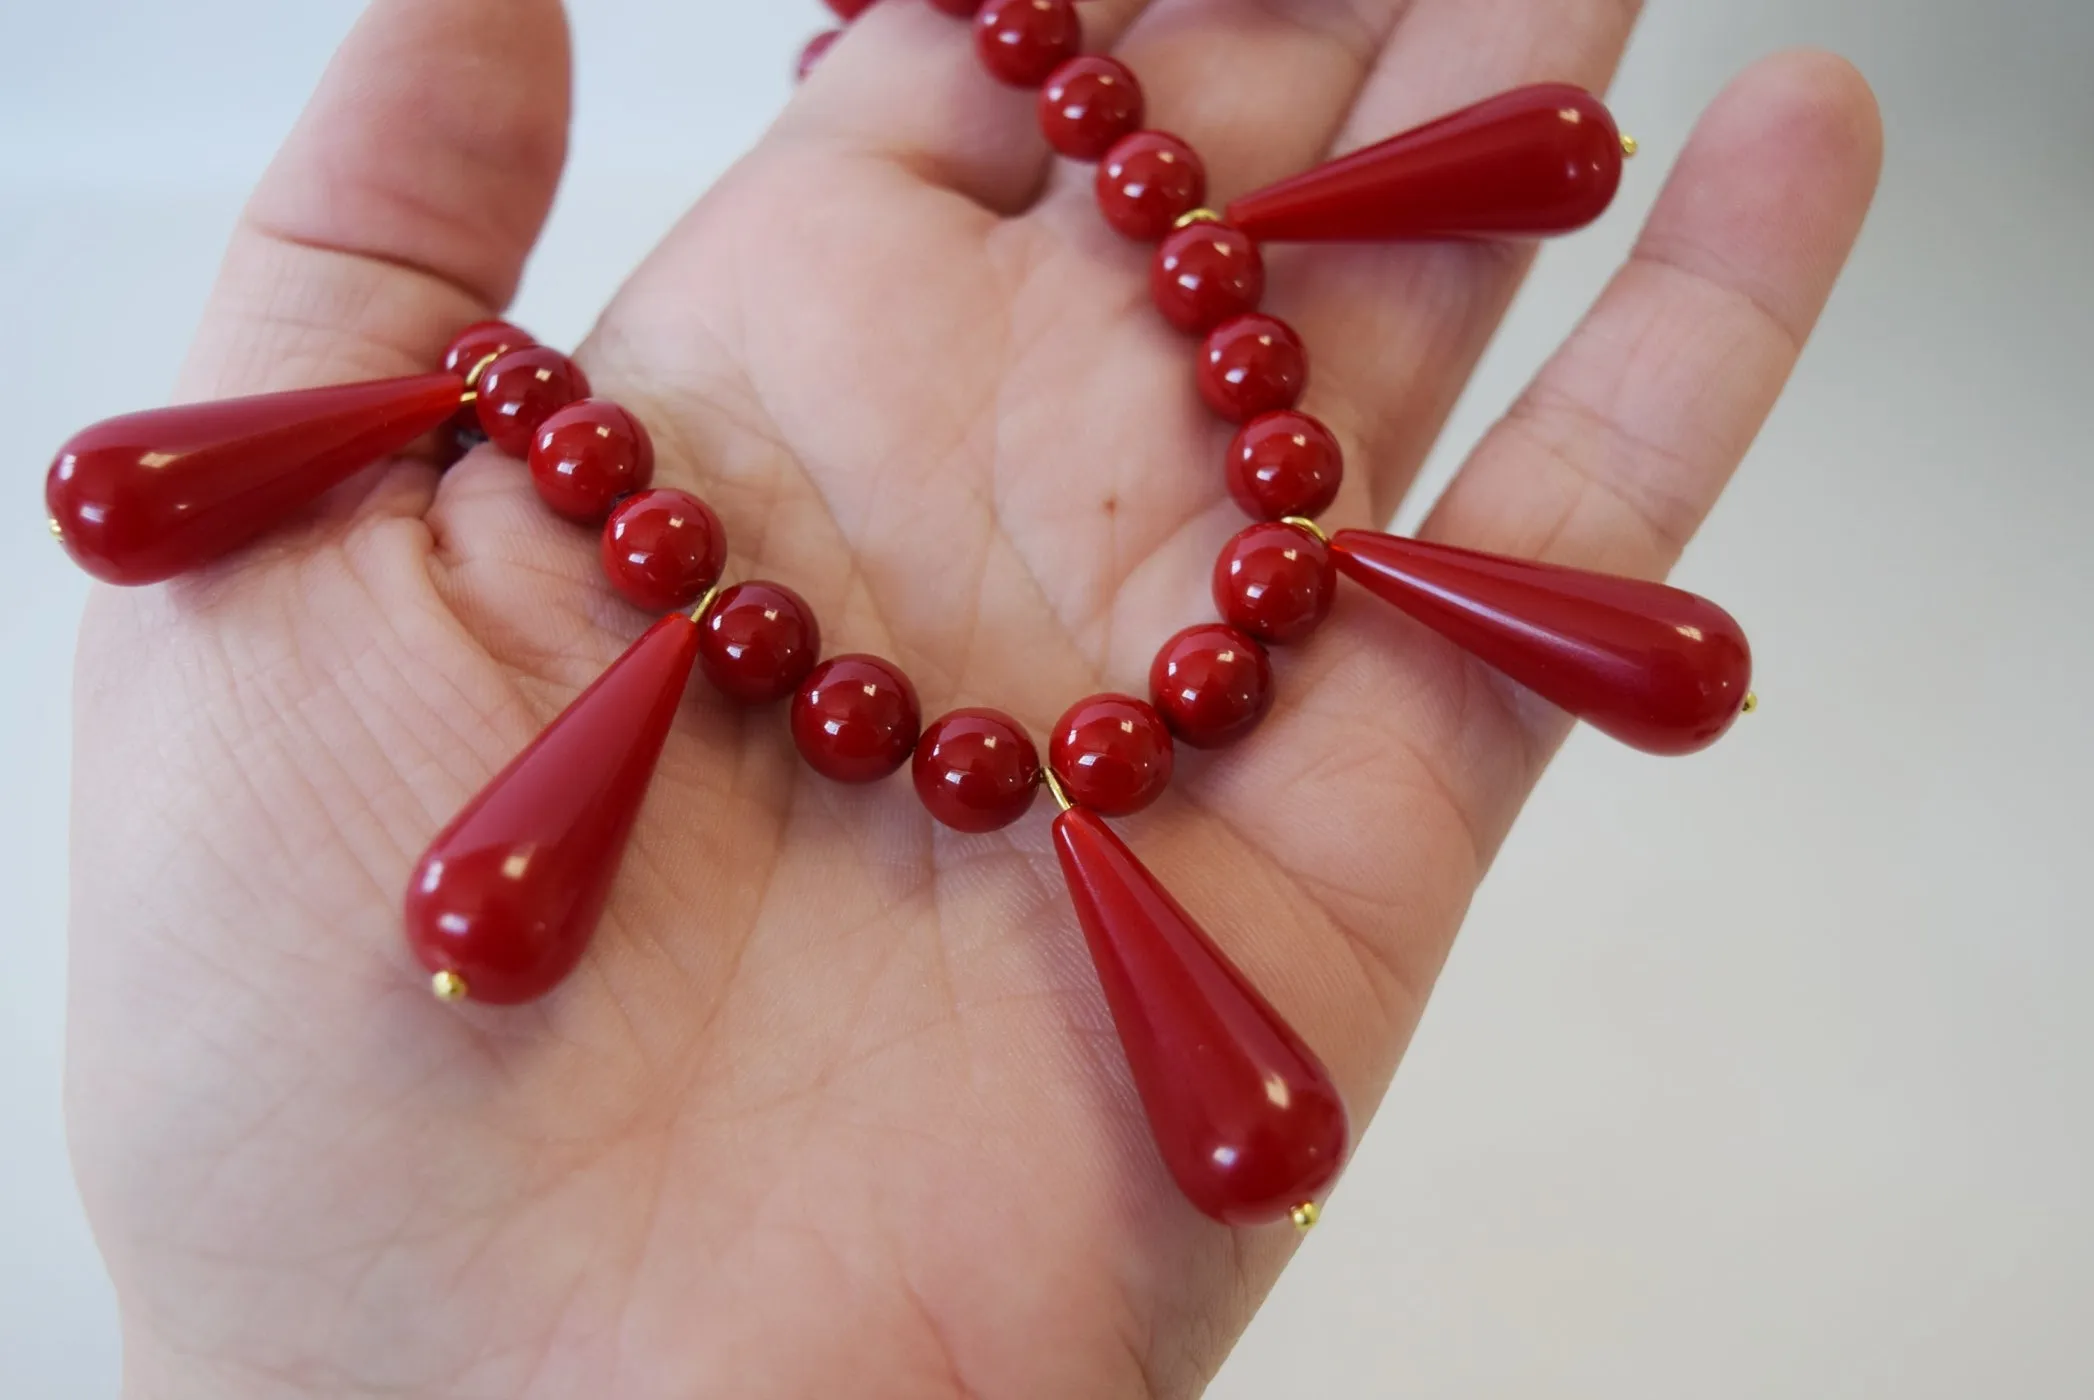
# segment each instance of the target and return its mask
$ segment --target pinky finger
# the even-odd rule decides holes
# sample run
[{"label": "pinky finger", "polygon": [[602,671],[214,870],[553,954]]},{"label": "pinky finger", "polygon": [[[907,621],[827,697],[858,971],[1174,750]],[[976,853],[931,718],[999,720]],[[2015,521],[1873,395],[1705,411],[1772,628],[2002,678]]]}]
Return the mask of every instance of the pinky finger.
[{"label": "pinky finger", "polygon": [[1855,241],[1873,194],[1881,157],[1881,127],[1873,96],[1861,76],[1843,60],[1822,53],[1795,52],[1764,59],[1732,83],[1704,116],[1671,176],[1629,261],[1578,329],[1465,464],[1424,526],[1426,536],[1469,547],[1631,576],[1663,577],[1710,510],[1776,401]]}]

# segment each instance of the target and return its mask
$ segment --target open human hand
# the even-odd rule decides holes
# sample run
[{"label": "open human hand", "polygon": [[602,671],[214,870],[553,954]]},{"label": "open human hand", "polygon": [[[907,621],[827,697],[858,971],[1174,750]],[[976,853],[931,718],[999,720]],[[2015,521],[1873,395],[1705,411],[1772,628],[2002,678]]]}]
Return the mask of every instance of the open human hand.
[{"label": "open human hand", "polygon": [[[551,517],[516,462],[483,448],[443,475],[420,459],[384,464],[236,560],[162,589],[94,595],[78,675],[69,1090],[75,1164],[123,1308],[127,1391],[140,1396],[1181,1396],[1203,1386],[1289,1255],[1292,1231],[1224,1229],[1181,1201],[1154,1153],[1038,815],[992,837],[936,829],[904,782],[843,789],[798,762],[776,708],[744,712],[695,686],[675,726],[593,950],[560,994],[528,1010],[437,1007],[399,936],[401,887],[442,823],[647,624],[601,581],[592,534]],[[993,703],[1041,733],[1073,698],[1141,686],[1156,644],[1205,612],[1209,560],[1240,522],[1217,469],[1227,434],[1191,393],[1187,347],[1146,306],[1146,254],[1098,221],[1086,169],[1050,159],[1026,96],[981,75],[964,25],[913,0],[886,0],[857,22],[766,136],[637,269],[577,358],[656,438],[659,480],[706,496],[728,525],[735,577],[777,578],[812,601],[830,645],[898,660],[932,712]],[[1328,1063],[1362,1124],[1385,1088],[1479,878],[1565,729],[1564,719],[1386,608],[1346,595],[1325,628],[1281,659],[1281,701],[1259,732],[1223,756],[1183,754],[1171,793],[1126,828],[1147,861]],[[1672,565],[1766,416],[1856,234],[1875,182],[1880,134],[1868,89],[1837,59],[1793,53],[1754,66],[1709,109],[1618,279],[1434,509],[1424,533],[1457,544],[1654,578]],[[568,51],[558,0],[375,0],[247,211],[182,384],[197,399],[414,372],[512,294],[563,165]],[[1081,6],[1091,47],[1119,51],[1144,78],[1153,122],[1193,141],[1223,198],[1514,84],[1547,78],[1604,86],[1634,19],[1623,0],[1098,0]],[[1268,305],[1302,330],[1314,362],[1306,408],[1337,430],[1351,469],[1333,524],[1378,525],[1395,508],[1527,266],[1504,245],[1280,250]]]}]

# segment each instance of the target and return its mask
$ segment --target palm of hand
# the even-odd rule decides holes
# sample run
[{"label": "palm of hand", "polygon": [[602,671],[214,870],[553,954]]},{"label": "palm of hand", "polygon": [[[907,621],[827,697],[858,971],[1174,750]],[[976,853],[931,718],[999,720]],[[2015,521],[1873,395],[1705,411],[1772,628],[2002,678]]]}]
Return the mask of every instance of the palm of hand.
[{"label": "palm of hand", "polygon": [[[435,828],[644,625],[600,583],[591,537],[544,512],[518,465],[485,448],[442,477],[414,461],[381,468],[311,525],[202,580],[96,601],[81,655],[72,1097],[81,1178],[124,1302],[132,1373],[142,1388],[440,1394],[1182,1394],[1211,1372],[1287,1255],[1286,1231],[1224,1231],[1179,1202],[1155,1158],[1037,816],[993,838],[938,831],[902,782],[845,790],[806,772],[774,711],[739,712],[698,686],[672,734],[594,951],[560,996],[525,1012],[435,1009],[397,938],[401,881]],[[929,13],[877,14],[767,143],[702,204],[619,296],[581,357],[595,383],[654,429],[664,483],[697,489],[728,521],[736,577],[775,577],[815,604],[829,650],[873,650],[903,664],[931,709],[994,703],[1042,734],[1068,702],[1102,688],[1139,691],[1156,643],[1204,612],[1208,562],[1237,519],[1214,469],[1227,434],[1190,401],[1186,347],[1145,306],[1145,256],[1102,229],[1070,169],[1021,217],[1000,217],[947,184],[1008,206],[1031,184],[1017,103],[961,71],[940,77],[988,123],[936,168],[838,135],[888,81],[872,65],[963,43]],[[1363,1121],[1391,1072],[1477,878],[1559,733],[1554,720],[1416,629],[1355,602],[1281,665],[1281,705],[1255,737],[1220,760],[1185,756],[1171,795],[1127,828],[1147,859],[1329,1063]],[[194,370],[201,393],[416,370],[455,327],[505,297],[559,164],[543,78],[562,61],[557,7],[538,2],[458,95],[465,0],[376,6],[242,232]],[[1828,63],[1799,60],[1702,141],[1751,150],[1770,111],[1817,142],[1821,227],[1783,240],[1704,227],[1690,160],[1658,218],[1678,287],[1618,286],[1588,332],[1628,355],[1671,334],[1675,385],[1720,351],[1745,381],[1667,421],[1573,347],[1443,505],[1435,527],[1455,539],[1629,571],[1662,572],[1765,411],[1858,221],[1873,157],[1865,94]],[[1331,252],[1277,266],[1275,306],[1304,330],[1318,375],[1308,407],[1341,431],[1354,472],[1333,521],[1365,525],[1386,514],[1508,297],[1517,268],[1475,249]],[[434,217],[367,141],[388,101],[478,160],[495,128],[505,156]],[[1229,189],[1310,162],[1344,112],[1214,160]],[[1622,35],[1591,20],[1562,38],[1601,79]],[[1225,20],[1182,19],[1166,56],[1228,41]],[[353,94],[356,73],[412,53],[398,90]],[[1677,341],[1687,315],[1726,317],[1707,346]],[[1770,155],[1729,180],[1797,183]],[[345,168],[361,209],[317,197]],[[483,113],[503,100],[535,114],[499,129]]]}]

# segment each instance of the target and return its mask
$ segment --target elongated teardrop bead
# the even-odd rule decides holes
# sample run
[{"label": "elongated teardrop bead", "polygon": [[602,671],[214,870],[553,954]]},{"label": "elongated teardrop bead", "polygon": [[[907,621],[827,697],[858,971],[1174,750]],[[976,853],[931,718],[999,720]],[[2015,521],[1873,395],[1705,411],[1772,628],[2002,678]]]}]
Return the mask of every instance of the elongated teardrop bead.
[{"label": "elongated teardrop bead", "polygon": [[1337,1176],[1348,1151],[1349,1130],[1343,1101],[1328,1073],[1312,1052],[1100,818],[1078,807],[1058,816],[1053,829],[1059,858],[1160,1154],[1183,1193],[1203,1213],[1229,1224],[1273,1221],[1317,1197]]},{"label": "elongated teardrop bead", "polygon": [[385,456],[399,452],[449,419],[460,406],[464,385],[456,374],[439,373],[150,410],[105,421],[79,433],[60,450],[46,480],[46,504],[64,547],[81,568],[107,583],[136,586],[159,582],[213,562],[271,529],[350,476]]},{"label": "elongated teardrop bead", "polygon": [[1332,537],[1332,553],[1341,572],[1433,630],[1565,711],[1632,747],[1667,756],[1698,751],[1722,736],[1742,711],[1750,691],[1752,653],[1736,619],[1710,601],[1672,587],[1357,530],[1343,530]]},{"label": "elongated teardrop bead", "polygon": [[548,994],[575,968],[591,939],[698,653],[699,625],[679,613],[656,623],[459,814],[430,847],[415,871],[406,896],[406,937],[420,961],[433,973],[456,975],[471,999],[503,1005],[527,1002]]},{"label": "elongated teardrop bead", "polygon": [[1619,129],[1603,103],[1582,88],[1550,82],[1507,92],[1238,199],[1227,208],[1227,221],[1258,242],[1415,240],[1540,236],[1571,231],[1591,222],[1608,208],[1619,186],[1624,155]]}]

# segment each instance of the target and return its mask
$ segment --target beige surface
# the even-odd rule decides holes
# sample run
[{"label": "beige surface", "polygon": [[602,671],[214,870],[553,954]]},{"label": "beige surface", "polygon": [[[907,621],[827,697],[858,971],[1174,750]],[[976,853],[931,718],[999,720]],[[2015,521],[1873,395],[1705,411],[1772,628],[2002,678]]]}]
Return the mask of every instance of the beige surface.
[{"label": "beige surface", "polygon": [[[2082,254],[2094,219],[2094,7],[2078,0],[1976,6],[1931,0],[1679,0],[1655,5],[1615,96],[1645,148],[1623,205],[1599,231],[1549,254],[1451,430],[1441,472],[1502,406],[1607,274],[1697,107],[1752,56],[1795,42],[1824,42],[1856,58],[1884,93],[1891,141],[1883,202],[1794,388],[1681,578],[1724,599],[1755,631],[1766,709],[1703,761],[1662,765],[1581,738],[1565,755],[1487,886],[1395,1092],[1316,1237],[1217,1384],[1217,1397],[2084,1396],[2094,1392],[2094,924],[2084,897],[2094,678],[2094,461],[2082,429],[2094,383],[2094,278]],[[80,0],[7,15],[13,71],[0,96],[0,363],[14,484],[0,518],[0,885],[8,895],[0,1022],[0,1393],[31,1398],[110,1394],[117,1366],[112,1306],[68,1182],[60,1126],[65,675],[82,588],[47,545],[34,495],[45,452],[80,422],[163,394],[240,195],[356,7],[338,0]],[[575,174],[520,308],[551,339],[576,336],[619,272],[785,95],[781,74],[815,7],[580,0],[581,99]]]}]

